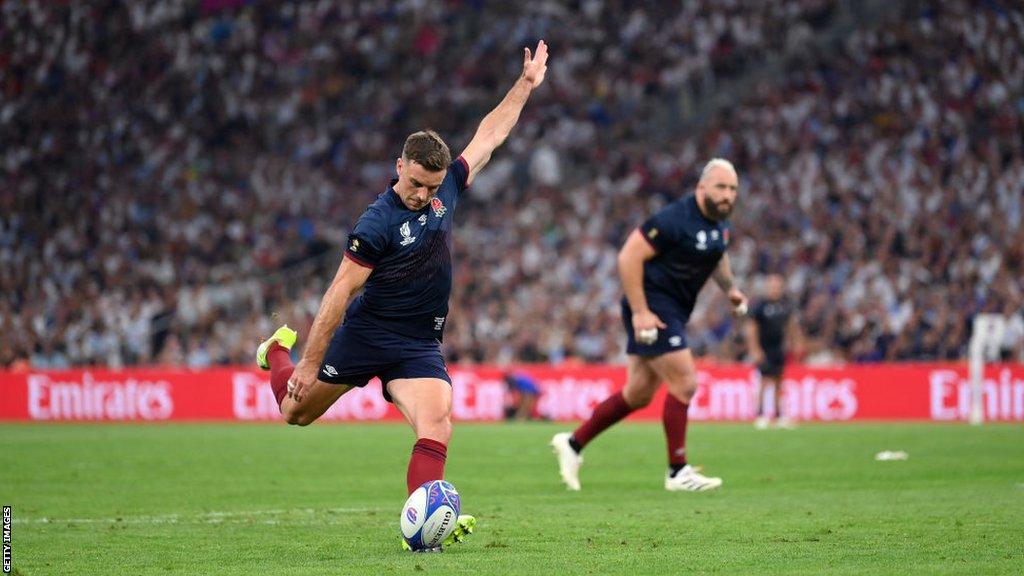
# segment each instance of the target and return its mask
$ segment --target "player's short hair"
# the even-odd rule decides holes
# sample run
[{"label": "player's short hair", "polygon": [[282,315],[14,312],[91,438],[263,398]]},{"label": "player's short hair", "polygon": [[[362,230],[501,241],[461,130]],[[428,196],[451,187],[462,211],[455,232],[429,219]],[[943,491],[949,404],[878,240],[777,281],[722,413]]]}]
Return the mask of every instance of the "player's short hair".
[{"label": "player's short hair", "polygon": [[712,169],[716,167],[721,167],[730,170],[737,175],[737,171],[731,162],[722,158],[713,158],[703,168],[700,176],[700,180],[704,180]]},{"label": "player's short hair", "polygon": [[417,162],[427,170],[433,172],[445,170],[452,161],[451,154],[448,146],[434,130],[424,130],[412,134],[406,139],[403,149],[402,156],[404,160]]}]

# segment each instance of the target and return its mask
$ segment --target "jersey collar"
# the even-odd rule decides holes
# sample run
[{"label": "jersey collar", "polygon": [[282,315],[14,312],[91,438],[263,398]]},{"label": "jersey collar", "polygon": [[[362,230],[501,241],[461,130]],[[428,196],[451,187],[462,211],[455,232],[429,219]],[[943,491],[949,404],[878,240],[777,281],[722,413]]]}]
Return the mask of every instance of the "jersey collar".
[{"label": "jersey collar", "polygon": [[398,179],[392,179],[389,184],[388,187],[384,193],[390,203],[397,208],[408,210],[397,193],[394,189],[394,185],[398,183]]}]

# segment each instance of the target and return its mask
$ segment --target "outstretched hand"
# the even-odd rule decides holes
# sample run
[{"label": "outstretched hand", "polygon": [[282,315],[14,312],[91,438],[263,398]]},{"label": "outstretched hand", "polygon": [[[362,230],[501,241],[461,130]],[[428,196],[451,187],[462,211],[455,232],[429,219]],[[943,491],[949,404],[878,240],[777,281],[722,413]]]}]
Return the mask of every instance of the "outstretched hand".
[{"label": "outstretched hand", "polygon": [[534,55],[528,47],[524,48],[524,64],[522,78],[531,84],[531,88],[536,88],[543,82],[546,71],[546,63],[548,55],[547,46],[542,39],[538,44]]}]

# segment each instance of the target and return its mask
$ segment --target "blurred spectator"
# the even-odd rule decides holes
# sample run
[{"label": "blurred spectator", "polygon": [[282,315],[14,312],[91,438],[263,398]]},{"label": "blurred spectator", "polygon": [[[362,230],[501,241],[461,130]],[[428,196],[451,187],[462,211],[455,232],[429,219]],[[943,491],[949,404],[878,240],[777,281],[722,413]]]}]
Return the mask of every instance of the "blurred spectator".
[{"label": "blurred spectator", "polygon": [[[1018,2],[930,1],[906,2],[892,25],[861,20],[827,51],[809,43],[835,23],[840,4],[831,0],[702,0],[677,4],[588,0],[571,5],[551,0],[483,9],[479,3],[152,1],[51,4],[40,0],[0,3],[0,365],[30,361],[34,366],[250,363],[254,347],[278,316],[301,328],[309,324],[353,221],[386,183],[406,133],[428,126],[439,130],[457,150],[468,142],[475,118],[499,95],[511,56],[543,35],[553,49],[550,83],[525,115],[500,160],[487,167],[460,208],[452,314],[444,346],[452,361],[622,361],[615,253],[628,232],[665,201],[692,188],[700,166],[711,156],[729,156],[744,174],[731,255],[741,281],[750,283],[771,272],[781,272],[808,331],[809,363],[964,358],[970,320],[978,312],[1004,312],[1012,318],[1006,356],[1021,359],[1020,312],[1024,297],[1024,125],[1024,17]],[[717,294],[704,296],[691,321],[694,352],[734,360],[744,353],[722,300]],[[731,78],[741,78],[780,54],[790,54],[785,67],[695,132],[679,123]]]}]

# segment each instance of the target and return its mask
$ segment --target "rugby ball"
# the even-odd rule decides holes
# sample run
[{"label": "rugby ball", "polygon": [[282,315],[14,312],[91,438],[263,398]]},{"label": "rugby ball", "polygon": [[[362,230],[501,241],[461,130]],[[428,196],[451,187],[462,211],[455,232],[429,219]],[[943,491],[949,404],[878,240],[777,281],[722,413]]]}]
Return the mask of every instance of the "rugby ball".
[{"label": "rugby ball", "polygon": [[425,483],[414,491],[407,500],[401,514],[400,525],[403,538],[413,551],[438,548],[456,527],[461,505],[459,495],[454,486],[444,480],[433,480]]}]

